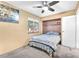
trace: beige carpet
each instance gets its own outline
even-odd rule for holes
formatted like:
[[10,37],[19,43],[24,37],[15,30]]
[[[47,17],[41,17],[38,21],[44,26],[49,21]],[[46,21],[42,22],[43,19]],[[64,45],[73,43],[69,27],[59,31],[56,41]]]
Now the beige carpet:
[[21,48],[14,51],[0,56],[0,58],[50,58],[50,56],[47,56],[49,55],[44,52],[34,48],[27,46],[28,47]]
[[[51,58],[49,55],[44,52],[34,48],[28,46],[26,47],[20,48],[12,52],[8,53],[5,54],[0,56],[0,58]],[[58,47],[55,53],[54,52],[54,57],[59,58],[79,58],[79,49],[77,49],[71,48],[73,49],[60,45],[58,45]]]
[[59,44],[58,48],[54,54],[55,57],[64,58],[79,58],[79,49],[75,48],[71,48],[60,45]]

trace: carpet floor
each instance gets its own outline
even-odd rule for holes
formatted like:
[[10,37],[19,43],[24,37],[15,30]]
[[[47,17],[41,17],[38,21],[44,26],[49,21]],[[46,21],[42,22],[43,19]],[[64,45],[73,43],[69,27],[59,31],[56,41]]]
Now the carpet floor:
[[[27,46],[25,47],[20,48],[8,53],[1,55],[0,54],[0,58],[53,58],[51,57],[47,54],[44,52],[32,47]],[[70,48],[60,45],[59,44],[57,49],[54,53],[54,58],[79,58],[79,49],[75,48]]]
[[11,52],[3,55],[0,55],[0,58],[51,58],[49,55],[44,52],[34,48],[27,46],[28,47],[21,48]]

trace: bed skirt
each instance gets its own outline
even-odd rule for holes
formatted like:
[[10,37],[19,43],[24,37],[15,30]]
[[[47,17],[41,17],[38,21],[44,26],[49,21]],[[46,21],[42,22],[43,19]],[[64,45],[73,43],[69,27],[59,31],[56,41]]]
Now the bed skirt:
[[29,46],[34,47],[41,50],[45,52],[50,56],[53,56],[53,54],[55,51],[52,47],[43,43],[38,42],[34,41],[30,41],[29,44]]

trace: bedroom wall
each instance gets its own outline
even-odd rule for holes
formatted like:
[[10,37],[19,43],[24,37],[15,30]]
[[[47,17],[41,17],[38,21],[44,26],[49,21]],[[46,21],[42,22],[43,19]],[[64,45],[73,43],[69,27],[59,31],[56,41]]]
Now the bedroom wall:
[[[29,38],[28,33],[28,29],[27,24],[28,24],[27,20],[28,16],[32,15],[33,16],[35,16],[27,12],[18,8],[19,9],[20,11],[20,13],[19,24],[13,23],[4,22],[0,22],[0,54],[3,54],[7,52],[13,51],[13,50],[28,44]],[[0,2],[0,3],[4,3],[2,4],[8,5],[14,8],[17,8],[17,7],[11,5],[6,3],[7,2]],[[39,31],[39,33],[40,33],[40,32]]]

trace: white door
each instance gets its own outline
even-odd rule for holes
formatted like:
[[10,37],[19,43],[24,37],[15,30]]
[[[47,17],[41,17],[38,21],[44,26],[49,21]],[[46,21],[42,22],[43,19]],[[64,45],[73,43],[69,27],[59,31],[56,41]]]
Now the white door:
[[77,47],[74,45],[76,45],[75,40],[75,24],[76,16],[74,14],[73,16],[69,16],[65,17],[62,18],[62,45],[73,48]]
[[77,43],[77,48],[79,48],[79,9],[78,7],[77,14],[77,33],[76,31],[77,35],[76,37],[77,37],[76,41],[77,41],[76,45]]

